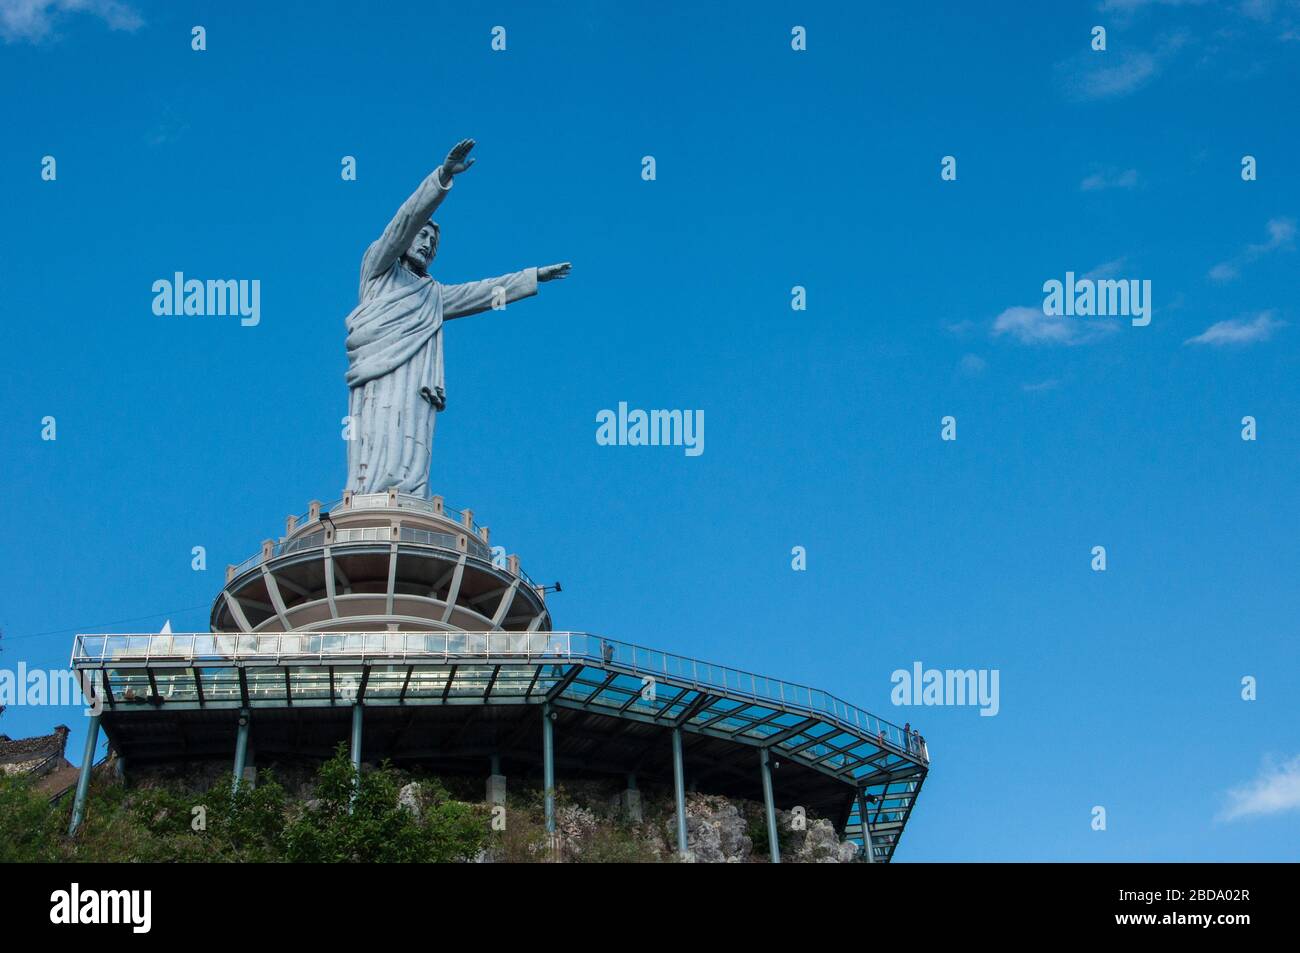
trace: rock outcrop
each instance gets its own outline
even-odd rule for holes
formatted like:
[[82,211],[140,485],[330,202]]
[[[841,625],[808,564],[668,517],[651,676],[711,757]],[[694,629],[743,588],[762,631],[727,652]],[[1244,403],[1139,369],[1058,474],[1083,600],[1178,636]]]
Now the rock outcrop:
[[[687,796],[686,811],[687,824],[688,862],[703,863],[744,863],[769,860],[769,852],[766,846],[766,824],[762,805],[747,801],[734,801],[720,796],[694,793]],[[830,820],[809,817],[789,811],[777,811],[777,826],[783,861],[799,863],[850,863],[858,856],[859,849],[853,842],[841,840]],[[675,810],[671,810],[666,819],[653,833],[655,855],[667,859],[675,855],[677,822]],[[755,844],[756,838],[764,841],[759,850]]]

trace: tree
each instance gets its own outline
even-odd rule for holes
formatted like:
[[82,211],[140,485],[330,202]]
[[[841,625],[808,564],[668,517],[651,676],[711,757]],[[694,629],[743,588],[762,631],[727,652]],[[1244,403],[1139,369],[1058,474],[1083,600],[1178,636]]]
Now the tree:
[[451,799],[437,782],[424,782],[419,813],[398,803],[401,784],[397,774],[387,762],[374,771],[356,773],[344,745],[340,745],[333,757],[318,772],[315,799],[291,820],[284,832],[285,856],[289,861],[327,863],[352,862],[450,862],[471,860],[486,842],[487,822],[480,809]]

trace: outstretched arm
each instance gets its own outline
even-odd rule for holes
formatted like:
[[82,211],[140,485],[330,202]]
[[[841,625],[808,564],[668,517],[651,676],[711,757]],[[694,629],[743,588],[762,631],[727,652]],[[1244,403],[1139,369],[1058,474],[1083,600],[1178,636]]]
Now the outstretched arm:
[[444,320],[476,314],[538,293],[537,283],[567,277],[571,267],[571,263],[566,263],[530,268],[497,277],[459,284],[442,286]]
[[481,280],[457,284],[442,284],[443,319],[448,320],[479,313],[490,309],[495,305],[499,306],[537,294],[538,268],[528,268],[521,271]]
[[363,260],[363,281],[381,275],[407,250],[419,231],[430,218],[452,186],[453,176],[468,169],[475,160],[467,156],[475,144],[473,139],[466,139],[454,146],[442,164],[429,175],[399,209],[378,240],[369,247]]

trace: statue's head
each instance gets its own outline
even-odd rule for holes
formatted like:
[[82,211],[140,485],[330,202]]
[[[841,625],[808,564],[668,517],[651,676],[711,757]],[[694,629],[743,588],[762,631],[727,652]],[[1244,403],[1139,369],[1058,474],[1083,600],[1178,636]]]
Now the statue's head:
[[436,255],[439,238],[439,226],[431,220],[424,225],[417,234],[402,257],[407,266],[417,274],[424,275]]

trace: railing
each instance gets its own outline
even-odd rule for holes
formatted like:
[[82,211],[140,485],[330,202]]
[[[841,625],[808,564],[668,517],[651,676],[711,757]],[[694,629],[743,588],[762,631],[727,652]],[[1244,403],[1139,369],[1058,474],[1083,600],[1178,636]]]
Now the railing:
[[342,632],[232,633],[77,635],[72,656],[72,667],[100,667],[110,662],[126,667],[148,666],[152,662],[182,663],[196,668],[240,662],[288,663],[379,660],[384,661],[462,663],[466,660],[515,660],[563,663],[591,661],[605,667],[616,667],[635,675],[672,679],[700,691],[720,690],[761,703],[821,716],[855,732],[884,740],[897,749],[928,761],[928,753],[899,727],[830,694],[805,686],[581,632]]
[[282,555],[301,550],[315,548],[324,545],[325,533],[321,531],[285,541],[277,547],[277,555]]
[[442,548],[456,548],[457,542],[457,537],[451,534],[417,528],[416,527],[402,526],[400,536],[403,541],[409,541]]
[[390,526],[377,526],[373,527],[353,527],[337,529],[333,541],[340,544],[354,542],[377,542],[390,540],[392,535]]
[[51,765],[54,765],[66,759],[62,750],[56,750],[44,758],[38,763],[22,772],[30,777],[39,777],[45,774]]
[[259,552],[240,563],[235,566],[232,573],[231,578],[237,577],[260,564],[263,560],[262,553]]
[[[494,563],[497,568],[509,568],[493,561],[490,547],[482,542],[479,525],[472,522],[466,527],[462,511],[445,506],[440,513],[436,510],[433,501],[409,494],[397,494],[396,507],[443,517],[463,528],[467,537],[469,554]],[[460,553],[455,535],[402,527],[400,539]],[[324,546],[324,532],[320,531],[291,539],[281,539],[274,544],[270,559],[298,551]],[[388,527],[339,528],[335,535],[335,542],[387,541],[392,538]],[[387,493],[353,495],[349,510],[391,509]],[[267,561],[261,550],[235,565],[231,578],[235,578]],[[296,526],[300,530],[310,522],[310,511],[298,516]],[[517,576],[534,589],[539,586],[521,568]],[[343,501],[339,500],[321,508],[322,513],[342,508]],[[429,538],[427,542],[419,533]]]
[[[441,514],[437,511],[432,500],[411,494],[398,493],[397,498],[397,507],[445,517],[464,527],[463,511],[444,505]],[[388,494],[384,493],[356,494],[352,497],[349,509],[354,510],[391,508],[388,499]],[[320,506],[320,512],[332,512],[344,508],[342,498]],[[296,525],[299,529],[311,522],[310,510],[296,516]],[[478,524],[472,524],[468,528],[477,536],[479,532]]]

